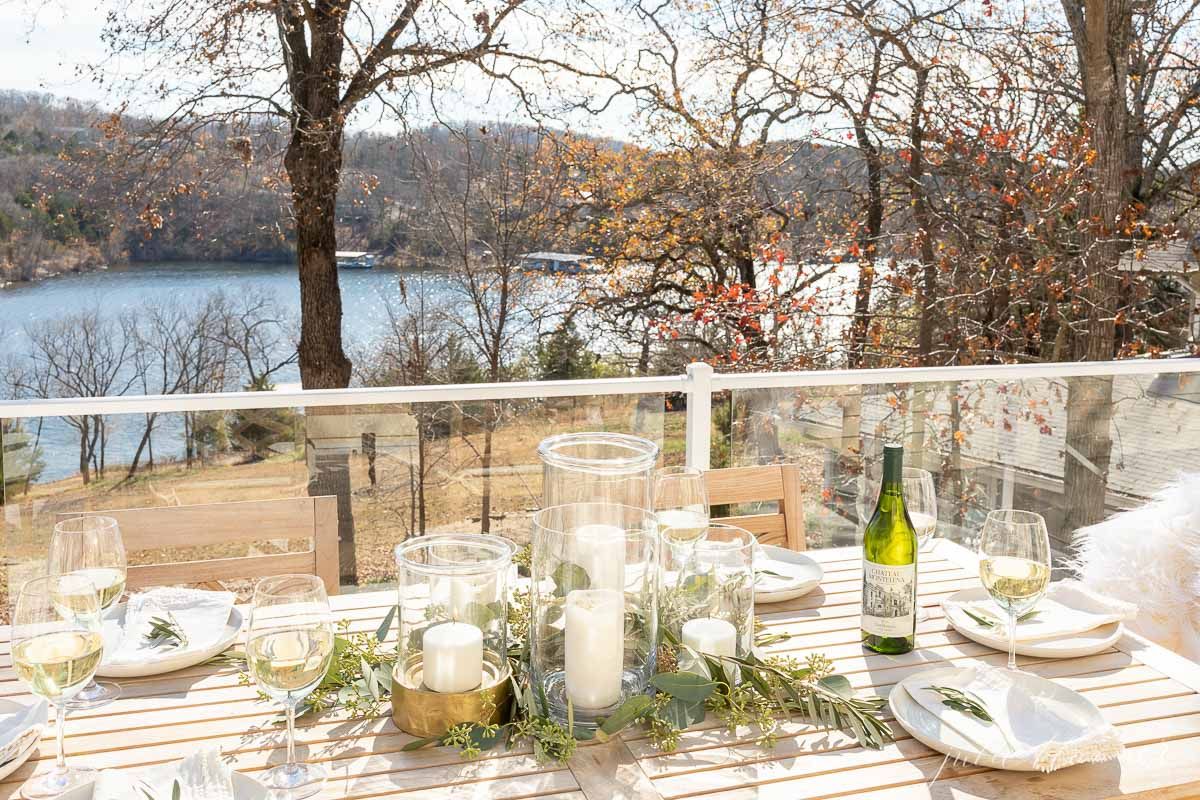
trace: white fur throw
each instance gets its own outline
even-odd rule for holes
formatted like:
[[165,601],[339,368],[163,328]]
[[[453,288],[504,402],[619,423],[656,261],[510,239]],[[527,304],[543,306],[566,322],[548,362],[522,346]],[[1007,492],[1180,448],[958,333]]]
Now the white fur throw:
[[1152,640],[1193,660],[1200,661],[1200,473],[1183,476],[1175,484],[1160,491],[1144,506],[1117,514],[1101,523],[1081,529],[1076,535],[1076,552],[1071,564],[1083,583],[1109,596],[1136,604],[1140,608],[1136,620],[1128,624],[1130,628]]

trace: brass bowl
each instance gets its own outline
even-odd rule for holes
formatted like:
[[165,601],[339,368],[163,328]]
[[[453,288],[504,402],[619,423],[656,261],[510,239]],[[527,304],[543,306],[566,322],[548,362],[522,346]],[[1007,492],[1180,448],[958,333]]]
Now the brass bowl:
[[423,655],[418,653],[394,667],[391,699],[393,720],[398,728],[406,733],[423,738],[443,735],[453,726],[466,722],[501,724],[507,721],[511,694],[510,672],[507,659],[498,657],[491,653],[485,653],[483,679],[479,688],[465,692],[451,693],[435,692],[423,686]]

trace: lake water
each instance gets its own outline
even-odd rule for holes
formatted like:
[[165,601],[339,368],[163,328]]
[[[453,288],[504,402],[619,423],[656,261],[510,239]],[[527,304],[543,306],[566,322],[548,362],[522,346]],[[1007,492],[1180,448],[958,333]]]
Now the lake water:
[[[280,264],[205,263],[140,264],[89,273],[65,275],[28,284],[16,284],[0,289],[0,362],[27,353],[26,324],[98,307],[105,313],[115,315],[166,300],[197,301],[218,288],[233,293],[260,289],[272,296],[298,321],[299,317],[299,285],[295,266]],[[410,296],[420,283],[432,302],[452,302],[456,293],[448,275],[443,273],[403,274],[388,270],[343,269],[339,273],[343,305],[343,330],[345,347],[349,353],[379,338],[387,329],[386,300],[400,301],[399,279],[407,281]],[[46,418],[38,429],[38,420],[25,420],[26,433],[36,434],[44,466],[40,481],[55,480],[78,472],[78,433],[61,419]],[[144,429],[141,415],[116,415],[110,418],[109,463],[129,462]],[[160,419],[154,438],[156,460],[182,455],[181,421],[176,414],[170,419]],[[298,368],[294,365],[276,375],[276,383],[299,383]]]

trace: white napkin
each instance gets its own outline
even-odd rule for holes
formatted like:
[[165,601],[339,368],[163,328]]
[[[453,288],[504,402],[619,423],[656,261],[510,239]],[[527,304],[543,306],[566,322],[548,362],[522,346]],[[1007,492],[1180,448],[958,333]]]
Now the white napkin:
[[[179,587],[159,587],[132,595],[126,605],[123,624],[119,619],[106,619],[104,624],[105,664],[127,663],[142,660],[153,654],[177,653],[208,648],[218,641],[224,633],[236,596],[230,592],[218,592]],[[155,617],[164,618],[175,622],[186,638],[186,645],[171,647],[153,646],[147,643],[145,637],[151,630],[151,620]]]
[[[911,697],[941,723],[979,750],[1015,763],[1026,763],[1041,771],[1047,772],[1076,764],[1106,761],[1118,756],[1123,748],[1116,730],[1110,725],[1096,726],[1095,721],[1080,714],[1078,707],[1063,702],[1055,696],[1030,694],[1027,683],[1019,686],[1014,683],[1014,673],[986,666],[979,666],[951,673],[941,680],[934,675],[928,684],[922,681],[910,681],[902,684]],[[992,722],[984,721],[967,712],[950,708],[943,703],[944,697],[929,688],[929,684],[957,689],[978,700],[992,718]]]
[[[1075,636],[1113,622],[1135,619],[1139,610],[1136,605],[1101,595],[1074,580],[1064,580],[1050,584],[1045,595],[1035,606],[1037,613],[1017,625],[1017,640],[1021,642],[1034,642]],[[989,599],[964,602],[943,600],[942,604],[945,611],[957,627],[964,627],[985,634],[1007,636],[1008,615]],[[991,627],[981,625],[965,613],[964,609],[983,618],[995,620],[997,624]]]
[[193,754],[180,761],[133,773],[110,770],[101,770],[93,790],[92,800],[140,800],[148,795],[156,800],[171,800],[174,782],[179,781],[181,800],[260,800],[269,796],[266,787],[244,776],[236,774],[228,766],[221,762],[219,749],[211,748]]
[[23,698],[2,698],[0,702],[0,765],[8,762],[21,753],[40,733],[47,721],[47,702],[43,699]]

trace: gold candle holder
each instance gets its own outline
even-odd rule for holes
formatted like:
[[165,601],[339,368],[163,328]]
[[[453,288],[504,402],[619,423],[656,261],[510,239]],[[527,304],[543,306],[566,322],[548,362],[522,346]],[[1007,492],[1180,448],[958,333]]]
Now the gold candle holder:
[[510,671],[506,658],[499,658],[489,652],[485,652],[483,678],[479,688],[463,692],[436,692],[425,687],[423,681],[423,660],[421,652],[415,654],[394,668],[391,698],[393,721],[401,731],[422,738],[440,736],[456,725],[467,722],[498,724],[506,722],[510,706],[511,690]]

